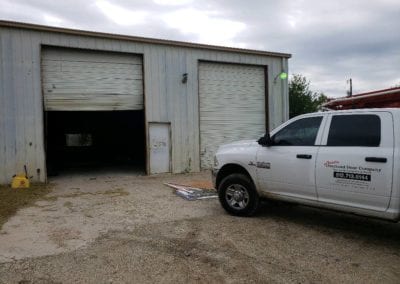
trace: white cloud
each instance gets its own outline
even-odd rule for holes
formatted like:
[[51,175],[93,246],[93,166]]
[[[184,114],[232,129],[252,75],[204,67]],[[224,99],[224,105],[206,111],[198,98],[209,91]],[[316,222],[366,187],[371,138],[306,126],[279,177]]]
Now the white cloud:
[[96,1],[96,5],[102,13],[115,23],[122,26],[129,26],[133,25],[144,24],[147,17],[148,13],[144,11],[133,11],[116,5],[104,0]]
[[172,6],[176,6],[185,5],[190,3],[194,1],[192,0],[153,0],[153,2],[159,5]]
[[400,0],[375,0],[371,1],[355,0],[322,1],[312,0],[254,0],[250,1],[234,0],[147,0],[71,0],[65,1],[43,0],[0,0],[0,19],[74,28],[178,40],[291,53],[293,57],[289,60],[289,73],[298,73],[306,76],[312,83],[313,91],[321,91],[330,96],[343,96],[347,87],[345,82],[351,76],[355,93],[393,86],[400,83],[398,68],[400,60],[399,46],[400,38],[396,28],[400,26]]
[[47,25],[59,26],[62,25],[63,21],[63,20],[57,17],[50,14],[45,13],[43,16],[43,18],[45,22],[46,26]]
[[[200,42],[209,44],[230,45],[234,44],[234,39],[236,35],[245,30],[246,26],[243,22],[236,21],[217,17],[218,13],[207,11],[201,11],[190,8],[185,9],[181,9],[171,12],[165,14],[162,18],[166,24],[170,27],[178,30],[185,35],[195,35]],[[234,46],[238,46],[236,42]]]

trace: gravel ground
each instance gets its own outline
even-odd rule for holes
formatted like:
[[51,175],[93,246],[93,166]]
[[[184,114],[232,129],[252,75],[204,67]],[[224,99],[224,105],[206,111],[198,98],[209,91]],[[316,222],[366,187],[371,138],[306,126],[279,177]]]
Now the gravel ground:
[[189,282],[208,283],[266,282],[279,283],[337,282],[358,283],[400,283],[400,228],[399,224],[304,207],[277,203],[265,203],[258,214],[251,218],[240,218],[227,215],[216,200],[187,201],[173,194],[172,189],[164,186],[164,182],[185,183],[210,179],[208,173],[179,175],[135,176],[119,173],[104,173],[100,174],[68,175],[52,179],[54,191],[33,206],[21,210],[5,224],[0,232],[0,283],[167,283],[185,283]]

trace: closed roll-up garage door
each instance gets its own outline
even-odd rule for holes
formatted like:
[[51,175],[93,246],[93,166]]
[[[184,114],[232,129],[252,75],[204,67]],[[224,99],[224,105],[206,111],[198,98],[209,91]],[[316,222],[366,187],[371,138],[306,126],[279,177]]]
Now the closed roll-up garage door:
[[265,71],[263,66],[253,66],[217,63],[208,63],[202,62],[199,66],[199,89],[200,111],[200,155],[202,168],[211,168],[213,161],[213,156],[219,145],[224,144],[243,139],[258,139],[266,130]]
[[44,96],[44,102],[45,110],[50,111],[91,111],[98,110],[102,111],[123,110],[138,110],[143,109],[143,87],[142,60],[141,56],[108,52],[86,51],[74,49],[50,48],[44,48],[42,52],[42,85]]

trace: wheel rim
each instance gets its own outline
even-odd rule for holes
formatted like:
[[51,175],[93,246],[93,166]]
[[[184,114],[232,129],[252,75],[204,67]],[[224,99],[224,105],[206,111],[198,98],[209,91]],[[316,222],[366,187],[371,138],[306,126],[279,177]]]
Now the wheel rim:
[[243,186],[239,184],[231,184],[227,189],[225,193],[225,198],[228,204],[231,208],[238,209],[242,209],[246,208],[249,202],[249,194],[247,189]]

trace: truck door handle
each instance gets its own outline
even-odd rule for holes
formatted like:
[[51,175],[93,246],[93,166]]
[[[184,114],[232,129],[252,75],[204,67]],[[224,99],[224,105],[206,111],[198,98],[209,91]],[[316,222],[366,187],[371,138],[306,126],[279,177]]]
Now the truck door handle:
[[311,159],[312,157],[312,155],[306,154],[297,154],[296,157],[300,159]]
[[367,157],[366,156],[365,161],[370,162],[386,163],[387,162],[387,158],[381,157]]

